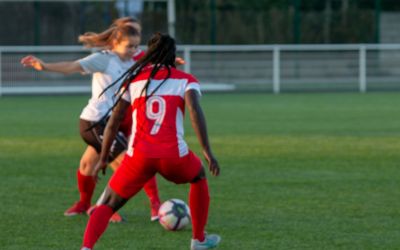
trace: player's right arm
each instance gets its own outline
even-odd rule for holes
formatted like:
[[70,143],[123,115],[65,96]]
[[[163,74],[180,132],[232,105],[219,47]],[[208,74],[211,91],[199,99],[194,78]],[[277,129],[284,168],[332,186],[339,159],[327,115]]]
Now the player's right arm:
[[67,74],[82,72],[84,71],[82,67],[79,62],[80,61],[70,61],[51,63],[46,63],[40,59],[31,55],[30,55],[21,59],[21,64],[25,67],[29,67],[33,68],[38,71],[47,71],[60,73]]
[[203,154],[208,163],[209,170],[214,176],[218,176],[220,172],[219,164],[217,160],[213,154],[209,142],[206,123],[205,117],[201,107],[199,103],[199,95],[198,91],[192,89],[185,92],[185,100],[190,116],[191,123],[194,130],[196,134],[202,148]]
[[110,118],[107,123],[105,130],[104,130],[102,146],[100,156],[99,162],[95,165],[95,175],[96,177],[101,169],[104,175],[105,174],[105,170],[108,163],[108,158],[110,151],[110,149],[114,141],[119,130],[120,124],[124,120],[125,114],[131,104],[127,101],[121,99],[113,110],[112,114]]

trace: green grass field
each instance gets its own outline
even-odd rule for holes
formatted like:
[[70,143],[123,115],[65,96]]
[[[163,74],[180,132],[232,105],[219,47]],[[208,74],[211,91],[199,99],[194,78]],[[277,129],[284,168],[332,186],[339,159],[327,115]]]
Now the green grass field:
[[[211,141],[222,168],[221,177],[210,177],[211,204],[208,231],[221,234],[223,241],[218,249],[240,250],[269,249],[400,249],[400,93],[379,93],[363,94],[335,93],[331,94],[206,94],[202,101],[208,122]],[[77,199],[75,174],[84,145],[78,134],[78,117],[87,100],[86,96],[50,97],[0,97],[0,208],[0,249],[10,250],[29,249],[79,249],[87,220],[87,216],[63,217],[63,211]],[[148,203],[144,194],[140,193],[120,211],[129,219],[125,224],[111,224],[95,249],[126,249],[135,250],[160,249],[189,249],[190,227],[180,232],[167,232],[156,223],[150,223]],[[161,199],[178,198],[187,200],[188,186],[168,183],[159,177]],[[193,132],[187,122],[187,140],[195,152],[200,152]],[[102,179],[96,191],[96,198],[106,183],[108,177]]]

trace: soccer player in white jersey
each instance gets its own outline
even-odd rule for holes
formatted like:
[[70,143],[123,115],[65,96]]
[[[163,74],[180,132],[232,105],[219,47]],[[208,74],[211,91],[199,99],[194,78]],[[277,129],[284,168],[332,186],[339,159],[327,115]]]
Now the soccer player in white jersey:
[[[77,174],[78,189],[80,194],[80,200],[71,207],[65,211],[64,215],[69,216],[86,213],[90,206],[92,197],[96,184],[96,176],[94,171],[95,163],[98,161],[101,148],[102,135],[108,118],[110,109],[115,103],[113,95],[122,82],[117,80],[135,63],[134,57],[141,53],[137,49],[140,43],[140,33],[131,25],[125,25],[124,22],[118,23],[118,19],[110,28],[98,34],[90,32],[79,37],[79,41],[88,47],[103,48],[104,50],[93,54],[79,60],[73,61],[51,63],[47,63],[31,55],[23,58],[20,62],[26,67],[30,67],[40,71],[46,71],[57,72],[66,74],[75,73],[92,74],[92,96],[88,103],[80,115],[80,133],[82,138],[88,145],[80,160],[80,164]],[[121,126],[113,148],[109,153],[108,159],[114,169],[118,166],[121,159],[120,154],[126,150],[127,144],[127,137],[130,130],[129,120],[125,123],[125,127]],[[157,214],[160,203],[157,186],[155,177],[143,187],[150,200],[151,204],[151,220],[157,219]],[[103,91],[113,83],[117,83],[110,87],[109,91],[100,96]],[[116,221],[121,221],[119,215],[115,213]]]
[[114,173],[107,186],[107,191],[102,203],[92,214],[86,227],[81,250],[91,250],[107,227],[109,218],[143,187],[148,180],[152,179],[158,173],[168,180],[177,184],[190,183],[189,202],[192,220],[192,239],[190,245],[191,250],[209,249],[217,246],[221,239],[219,235],[205,233],[205,227],[207,223],[209,204],[209,192],[205,172],[200,159],[188,147],[183,137],[183,118],[185,111],[185,104],[188,109],[193,127],[201,146],[210,171],[214,176],[218,176],[220,172],[219,164],[213,154],[209,143],[205,119],[199,102],[200,90],[199,82],[193,76],[175,68],[176,48],[174,39],[167,35],[156,33],[148,43],[148,49],[146,53],[129,71],[118,93],[116,105],[105,129],[100,159],[95,168],[96,176],[101,169],[105,173],[111,146],[118,132],[119,123],[124,119],[126,110],[131,106],[132,118],[132,131],[127,152],[120,166]]

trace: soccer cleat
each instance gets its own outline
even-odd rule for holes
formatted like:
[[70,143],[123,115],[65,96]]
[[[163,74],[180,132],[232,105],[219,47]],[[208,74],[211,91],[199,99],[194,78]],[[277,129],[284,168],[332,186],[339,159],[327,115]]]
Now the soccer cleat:
[[191,250],[202,250],[209,249],[213,248],[217,246],[221,240],[221,238],[220,236],[215,234],[210,234],[212,235],[206,235],[204,240],[203,242],[197,241],[199,240],[193,239],[191,241]]
[[112,216],[109,221],[111,223],[121,223],[125,221],[125,219],[117,212],[115,212]]
[[151,220],[152,222],[160,220],[159,219],[159,217],[158,212],[160,207],[160,203],[155,203],[151,204]]
[[80,214],[84,214],[88,210],[89,206],[88,204],[83,203],[79,201],[80,202],[77,202],[71,207],[64,212],[64,215],[67,216],[72,216]]
[[87,211],[86,209],[86,214],[89,216],[91,216],[95,209],[96,209],[97,205],[92,205],[94,206],[89,207]]

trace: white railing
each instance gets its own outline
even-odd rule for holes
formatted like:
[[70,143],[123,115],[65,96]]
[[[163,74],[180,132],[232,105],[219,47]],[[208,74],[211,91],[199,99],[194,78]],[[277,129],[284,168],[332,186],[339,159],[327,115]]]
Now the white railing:
[[[204,90],[214,90],[227,91],[231,90],[244,91],[260,91],[276,93],[294,91],[358,91],[362,93],[375,90],[400,90],[400,44],[350,44],[344,45],[333,44],[329,45],[220,45],[216,46],[192,45],[184,45],[178,46],[178,54],[185,59],[186,63],[182,69],[193,74],[201,81]],[[13,94],[46,93],[77,93],[90,91],[90,77],[77,75],[69,76],[45,72],[36,72],[21,67],[19,61],[25,54],[35,54],[47,61],[74,60],[89,54],[91,50],[85,50],[80,46],[49,46],[0,47],[0,95]]]

